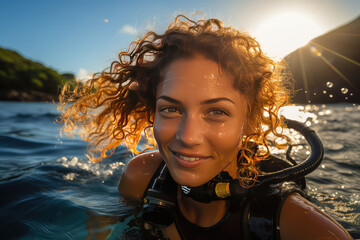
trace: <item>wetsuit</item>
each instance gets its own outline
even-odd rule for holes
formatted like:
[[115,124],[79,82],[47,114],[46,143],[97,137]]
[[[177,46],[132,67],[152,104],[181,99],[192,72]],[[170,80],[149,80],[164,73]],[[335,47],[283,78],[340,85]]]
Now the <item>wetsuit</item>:
[[[177,206],[174,215],[174,221],[180,236],[184,239],[223,239],[229,240],[233,239],[256,240],[263,240],[280,239],[279,219],[282,206],[286,198],[292,193],[297,192],[304,196],[302,191],[305,187],[305,181],[302,179],[295,182],[289,182],[272,185],[263,188],[255,192],[251,190],[246,199],[230,200],[230,209],[218,223],[210,227],[200,227],[188,221],[181,213]],[[270,160],[261,161],[260,169],[265,172],[274,172],[292,166],[288,163],[273,156]],[[153,182],[163,165],[162,163],[150,182],[148,187],[151,187]],[[174,182],[170,182],[173,186],[169,189],[177,189],[178,185]],[[168,194],[176,194],[175,190]]]

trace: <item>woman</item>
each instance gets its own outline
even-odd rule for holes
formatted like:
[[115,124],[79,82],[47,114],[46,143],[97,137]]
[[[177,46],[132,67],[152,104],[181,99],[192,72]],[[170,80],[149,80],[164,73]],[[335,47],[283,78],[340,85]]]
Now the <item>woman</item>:
[[[76,102],[64,111],[65,131],[70,132],[78,125],[84,126],[83,137],[89,142],[90,158],[97,161],[112,154],[117,146],[123,143],[134,153],[140,152],[136,149],[143,131],[152,148],[156,145],[159,151],[142,154],[132,159],[128,164],[121,178],[118,189],[125,200],[148,201],[157,197],[150,192],[160,192],[154,186],[161,181],[171,189],[159,194],[174,196],[173,200],[159,200],[161,209],[163,203],[168,204],[172,210],[163,209],[168,216],[165,222],[158,221],[157,207],[144,208],[143,213],[148,214],[151,227],[158,227],[164,236],[171,239],[217,239],[221,236],[226,239],[244,239],[249,238],[272,239],[351,239],[351,237],[339,224],[302,197],[300,190],[288,191],[280,200],[260,211],[260,216],[270,209],[274,221],[269,225],[271,229],[249,229],[257,224],[244,213],[247,206],[253,206],[256,199],[260,201],[259,206],[268,206],[263,197],[251,198],[245,194],[254,184],[258,176],[265,170],[270,154],[266,138],[271,133],[286,143],[280,144],[275,140],[276,147],[285,147],[290,139],[282,133],[283,122],[278,116],[279,108],[289,103],[289,93],[281,76],[282,69],[261,52],[259,43],[248,35],[230,27],[224,27],[220,20],[212,19],[196,22],[179,15],[162,36],[150,31],[144,38],[134,42],[129,51],[119,53],[119,62],[114,62],[108,72],[97,75],[83,86],[77,86],[72,93],[64,89],[60,103]],[[229,181],[237,178],[244,190],[244,198],[205,199],[187,196],[189,189],[204,186],[213,181]],[[167,170],[171,174],[163,181]]]

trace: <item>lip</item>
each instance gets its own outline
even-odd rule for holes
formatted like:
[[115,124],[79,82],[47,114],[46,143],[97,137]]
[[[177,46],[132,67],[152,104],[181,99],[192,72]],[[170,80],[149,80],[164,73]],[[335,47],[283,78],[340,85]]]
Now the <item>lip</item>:
[[[178,164],[183,167],[188,168],[194,168],[198,166],[210,158],[209,156],[205,156],[197,154],[193,154],[185,153],[174,151],[170,149],[169,149],[177,161]],[[183,159],[176,155],[177,154],[179,154],[188,157],[193,157],[200,158],[199,160],[191,161],[187,161]]]

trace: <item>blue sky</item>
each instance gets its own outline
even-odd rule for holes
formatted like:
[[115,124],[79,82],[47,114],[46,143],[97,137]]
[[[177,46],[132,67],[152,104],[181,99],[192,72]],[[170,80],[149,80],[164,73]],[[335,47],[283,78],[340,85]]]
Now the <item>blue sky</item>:
[[40,62],[61,72],[71,72],[75,74],[100,71],[109,66],[111,62],[115,60],[119,51],[127,49],[129,43],[143,34],[148,29],[163,31],[178,13],[184,13],[188,15],[196,11],[204,12],[206,18],[215,17],[237,28],[252,32],[274,15],[284,12],[299,11],[304,15],[310,17],[318,26],[317,30],[320,34],[354,19],[360,15],[360,0],[301,0],[297,1],[283,0],[241,0],[235,1],[225,0],[221,1],[201,0],[162,1],[158,0],[145,1],[97,0],[0,0],[0,47],[12,49],[33,60]]

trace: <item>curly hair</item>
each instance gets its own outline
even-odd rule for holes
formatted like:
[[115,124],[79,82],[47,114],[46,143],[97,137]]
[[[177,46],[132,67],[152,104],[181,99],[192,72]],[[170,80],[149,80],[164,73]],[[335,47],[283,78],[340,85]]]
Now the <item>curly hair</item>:
[[[163,71],[170,62],[181,57],[190,57],[200,54],[218,63],[221,70],[230,74],[234,80],[234,86],[247,98],[247,120],[251,133],[243,137],[243,146],[239,153],[238,166],[238,176],[243,186],[248,187],[253,185],[259,173],[258,162],[267,159],[270,154],[267,138],[271,133],[278,139],[286,140],[281,144],[275,141],[276,147],[284,147],[291,140],[282,132],[283,120],[278,116],[279,108],[289,103],[289,91],[282,76],[283,65],[275,62],[263,53],[258,42],[247,34],[230,27],[224,27],[222,22],[217,19],[213,19],[194,21],[182,15],[178,15],[173,22],[163,34],[158,34],[152,31],[148,32],[144,37],[131,43],[128,50],[119,53],[119,60],[112,62],[110,68],[94,75],[91,79],[72,88],[68,84],[64,87],[60,96],[60,104],[62,112],[61,120],[64,122],[63,131],[69,135],[73,133],[79,134],[84,140],[88,142],[89,158],[94,161],[99,161],[103,158],[111,156],[117,146],[123,143],[136,155],[140,152],[136,150],[143,133],[149,144],[146,149],[154,148],[156,144],[152,131],[155,111],[155,90],[158,84],[163,78]],[[254,155],[250,147],[252,141],[263,147],[264,151],[259,151]]]

